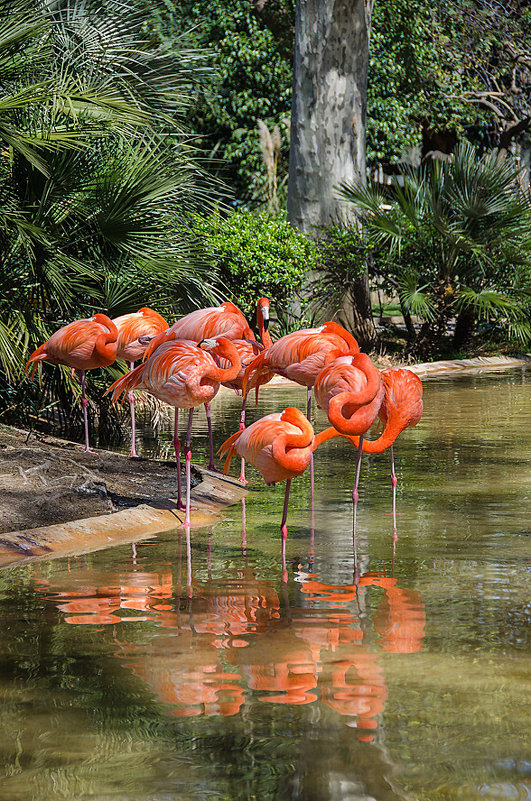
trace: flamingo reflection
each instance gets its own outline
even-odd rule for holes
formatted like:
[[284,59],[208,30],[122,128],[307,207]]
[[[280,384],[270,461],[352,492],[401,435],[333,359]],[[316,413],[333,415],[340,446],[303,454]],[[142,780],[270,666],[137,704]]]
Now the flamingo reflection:
[[[415,590],[399,588],[397,579],[382,572],[366,572],[349,585],[323,583],[317,573],[296,574],[300,602],[290,610],[286,586],[282,604],[274,581],[257,578],[247,565],[231,567],[222,578],[212,578],[211,554],[207,556],[207,580],[200,580],[187,570],[186,585],[180,586],[180,565],[175,565],[176,582],[168,566],[156,571],[128,571],[102,572],[82,570],[59,574],[55,579],[43,578],[36,567],[35,587],[64,614],[64,622],[74,625],[151,621],[157,625],[143,631],[142,639],[129,639],[124,628],[112,630],[116,653],[124,666],[144,683],[172,715],[183,717],[205,715],[231,716],[240,713],[248,692],[263,703],[303,705],[320,701],[358,731],[358,739],[373,742],[388,696],[382,656],[386,654],[412,654],[421,650],[425,624],[425,613],[421,596]],[[194,595],[188,595],[189,583]]]

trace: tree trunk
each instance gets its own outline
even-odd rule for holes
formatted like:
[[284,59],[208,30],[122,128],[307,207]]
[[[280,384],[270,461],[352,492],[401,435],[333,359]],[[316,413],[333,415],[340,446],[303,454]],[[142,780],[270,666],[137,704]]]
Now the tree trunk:
[[[356,224],[352,205],[338,197],[337,186],[342,182],[365,184],[366,172],[365,135],[368,57],[373,0],[298,0],[296,14],[294,67],[288,193],[288,218],[293,225],[311,236],[317,236],[319,227],[339,223]],[[377,339],[372,317],[367,274],[358,279],[354,294],[357,309],[344,311],[358,320],[354,332],[360,339],[374,345]]]

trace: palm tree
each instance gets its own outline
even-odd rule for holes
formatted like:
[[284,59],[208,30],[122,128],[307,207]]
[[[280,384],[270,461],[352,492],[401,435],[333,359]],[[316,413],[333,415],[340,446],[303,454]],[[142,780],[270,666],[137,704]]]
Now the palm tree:
[[531,206],[529,197],[521,190],[517,172],[510,161],[501,162],[495,153],[480,157],[471,145],[465,143],[458,146],[452,158],[421,169],[404,168],[400,179],[394,186],[391,199],[384,195],[381,187],[374,183],[365,188],[342,184],[341,194],[355,205],[366,231],[384,252],[406,313],[421,317],[424,322],[412,348],[413,355],[425,357],[432,352],[446,332],[450,319],[457,318],[454,345],[458,348],[464,343],[479,320],[503,325],[508,334],[528,343],[531,336],[530,310],[531,298]]
[[[200,74],[198,55],[189,50],[173,58],[142,36],[142,15],[127,12],[123,3],[107,2],[104,9],[89,0],[67,0],[45,3],[29,0],[12,4],[12,11],[0,24],[0,143],[0,219],[0,406],[20,411],[18,381],[26,354],[62,324],[100,309],[114,316],[150,303],[173,317],[179,307],[183,311],[213,298],[213,271],[197,263],[191,243],[184,238],[185,226],[181,224],[186,212],[210,204],[211,192],[180,121],[196,72]],[[59,398],[66,403],[68,371],[49,370],[40,389],[23,385],[24,403],[33,392],[36,409]]]

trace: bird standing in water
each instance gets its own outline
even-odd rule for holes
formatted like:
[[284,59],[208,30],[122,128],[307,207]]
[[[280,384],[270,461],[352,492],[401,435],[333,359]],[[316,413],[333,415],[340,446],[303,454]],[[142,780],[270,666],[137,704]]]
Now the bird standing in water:
[[[231,340],[244,340],[248,342],[256,342],[255,336],[242,312],[232,303],[227,301],[216,307],[212,307],[195,310],[178,320],[169,328],[150,340],[148,336],[141,339],[146,346],[145,359],[149,358],[160,345],[165,342],[183,339],[199,342],[206,338],[221,336]],[[215,470],[212,429],[210,406],[208,401],[205,405],[209,438],[209,469]]]
[[32,365],[32,377],[40,361],[45,361],[56,364],[62,364],[75,370],[81,383],[85,439],[85,452],[92,453],[89,444],[86,387],[86,370],[108,366],[116,360],[118,331],[112,320],[103,314],[96,314],[91,318],[74,321],[59,329],[43,344],[33,352],[29,358],[25,369]]
[[[226,453],[225,474],[229,470],[232,457],[237,454],[257,468],[268,485],[286,480],[285,498],[281,526],[283,578],[287,579],[285,555],[286,551],[287,528],[286,524],[291,482],[293,478],[303,474],[310,463],[313,452],[323,440],[321,435],[314,436],[313,427],[305,415],[295,407],[288,407],[283,412],[267,415],[246,428],[235,433],[224,442],[219,451],[222,455]],[[331,438],[328,432],[324,439]],[[340,436],[337,431],[333,436]]]
[[[365,453],[370,454],[380,453],[390,447],[391,457],[391,477],[393,492],[393,524],[396,540],[396,491],[397,479],[394,467],[393,444],[401,432],[407,428],[417,425],[421,418],[423,410],[423,403],[422,399],[423,391],[422,383],[416,374],[410,370],[399,368],[390,368],[381,372],[384,390],[384,394],[378,415],[383,424],[383,431],[377,440],[368,440],[362,436],[353,436],[342,434]],[[319,435],[322,441],[338,435],[337,430],[333,428],[326,430]]]
[[356,521],[358,497],[358,487],[361,463],[363,434],[370,428],[380,409],[384,395],[384,387],[380,372],[366,354],[358,353],[338,357],[327,364],[317,377],[314,387],[314,392],[318,406],[326,412],[330,422],[339,433],[360,436],[353,489],[353,536],[356,537]]
[[[147,346],[139,341],[139,337],[154,337],[169,328],[166,320],[155,311],[144,306],[138,312],[126,314],[112,319],[118,331],[117,359],[122,359],[128,362],[130,370],[134,370],[134,362],[143,356]],[[134,394],[131,390],[128,397],[131,415],[132,439],[130,457],[136,457],[136,434]]]
[[[223,337],[202,340],[200,343],[187,340],[168,341],[159,346],[149,358],[129,373],[117,380],[108,388],[107,393],[112,391],[114,402],[123,393],[136,389],[146,390],[161,400],[175,407],[175,421],[174,442],[178,471],[178,507],[182,510],[180,447],[178,435],[178,409],[190,409],[188,425],[184,448],[186,467],[186,484],[185,525],[190,526],[190,488],[191,432],[194,407],[209,402],[218,392],[221,382],[231,380],[237,376],[241,368],[241,361],[237,350],[231,341]],[[226,359],[231,365],[226,369],[219,367],[214,357]]]
[[[359,353],[358,343],[352,335],[337,323],[330,321],[316,329],[303,329],[291,333],[278,340],[267,350],[254,359],[246,370],[243,382],[243,393],[246,395],[251,376],[256,383],[257,394],[261,376],[270,371],[286,377],[297,383],[307,387],[307,418],[310,419],[311,407],[311,392],[318,375],[325,365],[327,358],[331,359],[347,353]],[[310,474],[312,507],[314,492],[313,469],[313,458],[310,458]]]

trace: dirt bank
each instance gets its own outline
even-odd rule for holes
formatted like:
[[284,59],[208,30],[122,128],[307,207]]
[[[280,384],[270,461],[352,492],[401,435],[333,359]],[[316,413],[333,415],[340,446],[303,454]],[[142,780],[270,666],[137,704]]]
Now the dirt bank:
[[[0,425],[0,533],[38,527],[101,515],[146,503],[157,505],[176,495],[177,472],[175,462],[150,459],[132,459],[117,453],[101,450],[94,454],[86,454],[82,445],[37,433],[31,433]],[[193,487],[200,482],[200,473],[194,469],[192,477]]]

